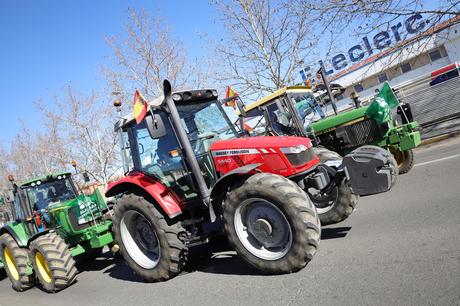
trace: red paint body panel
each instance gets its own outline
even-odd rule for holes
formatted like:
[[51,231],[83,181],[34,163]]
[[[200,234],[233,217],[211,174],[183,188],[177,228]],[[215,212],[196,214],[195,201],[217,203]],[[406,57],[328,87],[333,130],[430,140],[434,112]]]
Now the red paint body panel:
[[167,215],[172,216],[176,216],[182,212],[181,203],[176,197],[172,191],[162,183],[158,180],[150,177],[140,172],[131,172],[125,177],[115,182],[109,184],[105,195],[110,194],[110,191],[118,187],[122,187],[123,184],[127,187],[130,185],[135,185],[141,188],[150,194],[158,203],[162,208]]
[[211,145],[211,151],[229,149],[259,148],[274,147],[291,147],[303,144],[307,146],[307,148],[311,148],[311,142],[309,138],[304,137],[282,136],[275,137],[271,136],[259,136],[255,137],[251,137],[239,138],[224,140],[220,140],[215,142]]
[[303,144],[308,149],[312,148],[310,139],[302,137],[293,137],[289,136],[275,137],[269,136],[265,137],[256,137],[240,138],[218,141],[211,145],[211,151],[217,171],[224,175],[229,172],[244,165],[253,164],[263,164],[257,169],[263,172],[272,173],[288,177],[304,172],[315,166],[320,162],[317,156],[309,162],[299,166],[295,166],[291,165],[285,154],[281,152],[281,148],[295,147]]

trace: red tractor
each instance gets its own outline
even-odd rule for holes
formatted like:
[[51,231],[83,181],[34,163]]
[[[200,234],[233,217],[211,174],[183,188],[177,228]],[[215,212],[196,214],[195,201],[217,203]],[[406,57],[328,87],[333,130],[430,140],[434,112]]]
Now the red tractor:
[[[210,237],[224,233],[235,250],[245,261],[264,272],[276,274],[293,272],[302,269],[312,258],[318,247],[320,239],[320,223],[315,207],[303,189],[310,187],[324,190],[333,175],[346,175],[321,164],[313,152],[309,138],[289,137],[241,137],[224,112],[215,90],[196,90],[171,93],[171,85],[164,81],[164,96],[151,102],[146,117],[138,125],[133,117],[121,119],[114,127],[120,136],[126,177],[109,185],[106,196],[117,198],[114,207],[113,228],[122,255],[129,266],[146,281],[166,280],[178,274],[186,263],[188,247],[208,242]],[[386,172],[378,171],[378,175],[388,176]]]

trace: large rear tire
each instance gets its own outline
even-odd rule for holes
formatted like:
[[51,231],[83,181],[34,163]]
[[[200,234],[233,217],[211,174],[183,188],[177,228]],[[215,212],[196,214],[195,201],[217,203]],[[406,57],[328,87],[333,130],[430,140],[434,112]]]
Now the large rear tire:
[[33,240],[30,245],[30,254],[35,273],[43,290],[50,293],[54,293],[66,288],[75,282],[78,272],[75,266],[75,262],[67,245],[63,239],[55,232],[50,232]]
[[306,266],[316,253],[320,240],[320,222],[315,208],[304,191],[293,182],[283,177],[268,173],[259,173],[248,178],[240,185],[230,191],[223,205],[223,215],[224,229],[232,246],[243,259],[251,265],[262,271],[273,274],[289,273],[298,271]]
[[[333,188],[329,194],[322,194],[317,190],[307,190],[307,193],[315,206],[316,206],[319,217],[322,225],[334,224],[343,221],[351,215],[355,208],[358,202],[359,196],[353,193],[352,189],[345,178]],[[329,161],[341,161],[342,157],[337,153],[321,147],[315,147],[314,151],[322,163]]]
[[27,275],[28,251],[24,248],[20,248],[16,241],[8,234],[3,234],[0,238],[0,254],[6,273],[12,284],[13,289],[17,291],[23,291],[32,287],[35,285],[35,280],[33,275]]
[[175,276],[181,272],[187,260],[188,250],[184,243],[178,237],[186,231],[178,222],[169,224],[165,218],[156,208],[153,204],[142,196],[136,194],[128,193],[119,197],[114,208],[113,225],[116,241],[118,241],[120,247],[120,251],[128,266],[145,281],[149,282],[164,281],[169,279]]

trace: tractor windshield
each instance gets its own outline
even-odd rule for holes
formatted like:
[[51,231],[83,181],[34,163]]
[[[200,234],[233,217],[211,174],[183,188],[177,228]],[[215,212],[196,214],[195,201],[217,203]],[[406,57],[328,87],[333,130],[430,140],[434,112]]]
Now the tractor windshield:
[[221,139],[235,138],[237,136],[231,128],[228,132],[229,123],[222,107],[219,107],[218,100],[213,101],[210,101],[198,103],[183,104],[177,105],[178,112],[182,120],[183,126],[189,135],[192,142],[196,141],[203,138],[208,138],[211,136],[215,136]]
[[34,210],[38,210],[47,209],[49,205],[66,201],[77,198],[77,194],[74,186],[70,178],[64,178],[63,178],[52,181],[47,182],[43,182],[38,181],[24,188],[26,190],[29,201],[31,206]]
[[[157,177],[164,184],[186,199],[193,199],[198,195],[190,183],[189,172],[185,166],[181,150],[175,134],[168,117],[165,112],[160,111],[155,114],[161,117],[166,129],[166,136],[154,139],[150,137],[145,121],[131,126],[131,132],[128,132],[134,168],[143,172]],[[178,104],[177,108],[183,127],[189,136],[191,144],[208,186],[212,186],[213,182],[217,180],[212,160],[209,154],[210,145],[217,140],[237,137],[228,120],[217,100]]]
[[[323,111],[311,92],[291,92],[283,96],[279,96],[261,106],[248,111],[244,120],[244,127],[251,135],[266,135],[269,130],[273,133],[279,135],[299,135],[299,129],[307,130],[314,121],[324,117]],[[294,120],[293,115],[297,116],[298,120]],[[268,117],[269,122],[265,122]],[[298,124],[303,125],[298,127]]]
[[288,93],[287,95],[289,99],[293,104],[298,116],[302,123],[304,128],[308,129],[313,122],[320,119],[326,117],[321,107],[317,102],[315,98],[311,92],[294,92],[292,93]]

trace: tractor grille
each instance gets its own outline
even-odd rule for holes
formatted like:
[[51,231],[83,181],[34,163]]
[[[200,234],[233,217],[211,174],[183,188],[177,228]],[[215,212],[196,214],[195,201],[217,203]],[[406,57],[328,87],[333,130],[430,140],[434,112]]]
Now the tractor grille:
[[337,136],[339,136],[340,131],[338,131],[342,129],[346,132],[345,144],[344,142],[346,148],[353,148],[379,140],[381,137],[381,135],[379,127],[375,121],[371,119],[367,119],[337,130]]
[[299,153],[292,153],[286,154],[286,156],[290,163],[294,166],[299,166],[307,163],[315,158],[315,154],[311,148],[308,149]]

